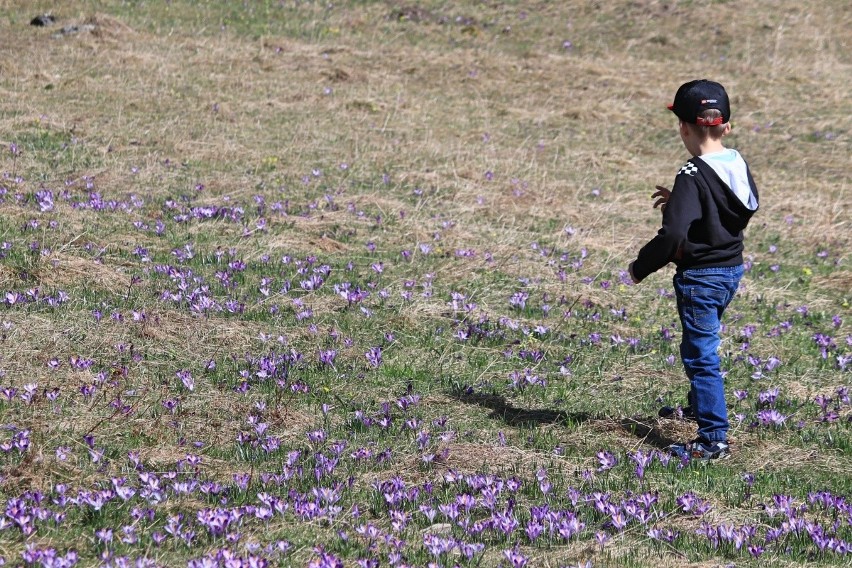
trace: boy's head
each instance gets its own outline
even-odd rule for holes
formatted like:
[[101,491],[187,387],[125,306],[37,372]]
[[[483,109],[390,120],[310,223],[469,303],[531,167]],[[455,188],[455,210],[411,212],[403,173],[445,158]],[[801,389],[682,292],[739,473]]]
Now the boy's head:
[[716,82],[703,79],[687,82],[678,89],[673,103],[667,107],[679,118],[682,123],[689,125],[690,129],[716,139],[720,138],[729,132],[730,106],[728,96],[723,86]]

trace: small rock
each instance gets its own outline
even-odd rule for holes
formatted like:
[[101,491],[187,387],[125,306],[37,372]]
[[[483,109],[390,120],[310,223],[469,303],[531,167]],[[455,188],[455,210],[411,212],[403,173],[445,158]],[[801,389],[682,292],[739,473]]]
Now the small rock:
[[453,525],[448,523],[435,523],[427,527],[421,531],[425,534],[436,534],[440,535],[447,534],[451,534],[452,532]]
[[30,22],[31,26],[43,27],[50,26],[56,23],[56,17],[49,13],[35,16]]

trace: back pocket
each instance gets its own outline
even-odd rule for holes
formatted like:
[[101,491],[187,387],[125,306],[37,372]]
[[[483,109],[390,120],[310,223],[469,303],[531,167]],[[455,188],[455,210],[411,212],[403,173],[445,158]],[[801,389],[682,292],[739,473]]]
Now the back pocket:
[[699,329],[706,331],[718,331],[720,327],[720,315],[726,305],[728,298],[728,293],[723,290],[711,290],[691,287],[688,296],[689,306],[693,319],[694,325]]

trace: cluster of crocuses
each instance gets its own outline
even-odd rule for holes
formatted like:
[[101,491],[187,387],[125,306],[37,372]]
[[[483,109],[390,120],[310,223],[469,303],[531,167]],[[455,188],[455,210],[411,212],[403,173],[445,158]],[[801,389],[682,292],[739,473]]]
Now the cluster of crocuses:
[[[839,352],[836,340],[830,335],[822,333],[815,333],[812,338],[814,343],[819,349],[822,359],[829,359],[831,353],[834,353],[838,366],[841,370],[845,370],[852,356],[852,353]],[[852,335],[848,335],[845,340],[846,346],[852,346]],[[840,319],[839,316],[835,316],[835,323],[839,326]]]
[[54,293],[46,293],[36,286],[22,291],[9,290],[4,293],[3,302],[8,307],[18,306],[28,304],[41,304],[52,307],[58,307],[69,301],[69,295],[64,291],[58,290]]
[[[27,180],[20,176],[14,176],[5,171],[2,176],[4,185],[0,185],[0,203],[13,203],[25,208],[31,207],[41,212],[52,212],[58,199],[76,209],[91,209],[97,211],[114,211],[118,210],[127,211],[142,207],[144,203],[142,199],[135,195],[130,195],[127,201],[113,200],[104,200],[101,194],[95,190],[95,182],[93,176],[84,176],[76,180],[69,179],[64,183],[64,187],[60,192],[43,186],[36,190],[27,191]],[[73,191],[82,185],[85,191],[85,195],[75,195]]]
[[[187,307],[194,313],[219,312],[242,314],[246,305],[248,286],[239,289],[241,281],[245,279],[244,273],[249,266],[236,256],[235,249],[213,251],[209,265],[188,266],[197,255],[193,245],[187,244],[171,251],[179,265],[155,264],[151,270],[154,275],[164,275],[170,279],[173,286],[160,291],[160,300],[176,306]],[[300,322],[312,319],[313,311],[300,296],[289,295],[291,291],[303,294],[319,291],[329,278],[332,268],[329,264],[314,265],[318,260],[312,254],[301,260],[284,254],[277,263],[267,255],[263,255],[254,268],[268,273],[258,278],[256,290],[250,291],[257,301],[268,305],[267,309],[270,314],[277,315],[283,307],[275,303],[267,303],[271,297],[289,298],[296,320]],[[357,305],[362,313],[368,318],[373,312],[364,305],[364,301],[371,296],[372,292],[345,280],[334,284],[334,293],[344,299],[350,307]],[[151,262],[149,251],[138,246],[133,253],[144,262]],[[375,295],[382,301],[391,294],[387,289],[379,289]],[[209,275],[204,274],[212,270],[218,287],[211,288]],[[367,288],[376,289],[376,282],[367,282]],[[376,264],[372,270],[381,272]],[[345,272],[354,270],[350,265]]]
[[[783,400],[783,406],[789,409],[789,414],[785,414],[778,408],[780,391],[777,386],[758,392],[754,420],[748,425],[753,428],[760,427],[780,427],[786,424],[790,415],[804,407],[815,407],[819,409],[819,413],[816,418],[816,423],[831,423],[838,422],[844,415],[848,421],[852,421],[852,413],[847,412],[852,409],[848,387],[836,387],[834,397],[822,394],[815,396],[812,401],[801,402],[789,400]],[[735,389],[733,393],[735,401],[740,402],[749,400],[749,391],[742,389]],[[739,422],[743,422],[747,419],[744,413],[736,412],[733,417]],[[795,427],[800,428],[805,425],[805,419],[799,419]]]
[[[814,403],[821,409],[822,415],[819,419],[823,422],[835,422],[840,419],[841,413],[852,408],[852,402],[850,399],[849,389],[846,387],[838,387],[835,392],[836,397],[831,397],[823,395],[817,395],[814,399]],[[852,421],[852,415],[848,415],[846,419]]]
[[[355,457],[346,455],[344,441],[329,441],[317,433],[310,442],[329,449],[313,452],[290,451],[279,473],[263,473],[252,482],[248,475],[235,476],[230,484],[203,479],[203,457],[189,454],[170,472],[149,472],[136,455],[129,456],[134,476],[111,478],[109,484],[75,489],[60,483],[47,494],[31,490],[5,501],[0,531],[20,531],[26,538],[80,523],[81,519],[103,511],[102,519],[112,519],[123,510],[129,514],[126,525],[91,527],[104,563],[117,566],[130,564],[118,552],[145,546],[181,548],[221,543],[240,547],[245,553],[226,548],[190,561],[189,566],[252,566],[272,562],[293,551],[288,541],[260,543],[253,540],[263,527],[280,521],[314,523],[334,528],[340,541],[356,543],[364,566],[380,560],[400,566],[421,557],[440,565],[458,556],[475,563],[488,544],[507,543],[513,553],[506,556],[513,565],[523,565],[524,555],[517,546],[553,546],[570,540],[592,538],[601,546],[622,532],[641,530],[650,538],[674,545],[691,539],[682,529],[676,530],[682,516],[704,520],[691,538],[705,539],[709,547],[758,556],[770,548],[786,547],[792,539],[811,543],[815,552],[845,555],[850,551],[852,508],[844,497],[825,492],[812,492],[804,503],[779,494],[763,505],[761,525],[712,524],[705,519],[712,505],[689,491],[663,504],[657,491],[625,491],[621,494],[594,488],[595,473],[589,476],[590,488],[569,487],[557,492],[547,470],[538,469],[532,479],[447,470],[439,480],[410,485],[399,477],[390,477],[366,487],[326,466],[331,459],[340,464]],[[25,563],[47,566],[73,566],[77,552],[29,547],[21,554]],[[630,454],[629,461],[644,469],[663,454]],[[619,460],[610,452],[601,452],[599,474],[616,468]],[[217,505],[181,511],[182,503],[191,496]],[[324,550],[316,556],[329,562],[337,556]]]
[[[779,367],[783,363],[776,357],[771,355],[763,362],[760,357],[750,353],[751,341],[758,328],[756,324],[749,324],[742,327],[736,335],[740,342],[739,354],[733,360],[746,362],[753,370],[751,377],[757,379],[765,378],[766,374]],[[810,335],[811,344],[816,347],[822,362],[830,361],[833,357],[836,370],[845,371],[852,355],[848,350],[852,345],[852,335],[845,335],[845,346],[838,344],[838,340],[828,333],[818,331]],[[786,319],[771,327],[769,331],[763,334],[769,337],[781,337],[789,333],[797,324],[791,319]],[[810,309],[804,305],[794,309],[797,316],[805,321],[805,328],[810,329],[814,326],[814,322],[806,320],[811,317]],[[843,325],[843,320],[838,314],[834,314],[831,319],[831,326],[835,331]],[[727,332],[727,327],[723,323],[722,330]]]
[[31,431],[28,429],[23,429],[19,428],[13,424],[9,425],[4,426],[11,434],[11,439],[0,442],[0,449],[4,454],[8,454],[13,451],[19,454],[21,454],[27,451],[30,445],[30,441]]

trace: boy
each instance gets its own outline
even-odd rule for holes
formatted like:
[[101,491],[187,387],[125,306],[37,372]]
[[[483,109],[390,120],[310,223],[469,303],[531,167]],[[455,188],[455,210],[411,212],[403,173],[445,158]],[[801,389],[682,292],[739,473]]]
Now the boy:
[[682,459],[723,459],[730,455],[727,433],[729,428],[723,381],[718,353],[720,322],[722,315],[735,293],[742,275],[743,230],[758,207],[758,192],[746,163],[737,151],[725,148],[721,139],[731,131],[729,98],[721,84],[707,80],[696,80],[684,84],[678,89],[673,104],[668,107],[679,119],[679,133],[686,148],[693,157],[679,170],[672,191],[657,186],[655,207],[662,206],[662,226],[655,237],[642,248],[628,269],[635,284],[672,261],[677,267],[673,282],[682,329],[681,358],[690,383],[689,404],[684,413],[694,415],[698,423],[698,437],[690,442],[673,444],[668,449]]

